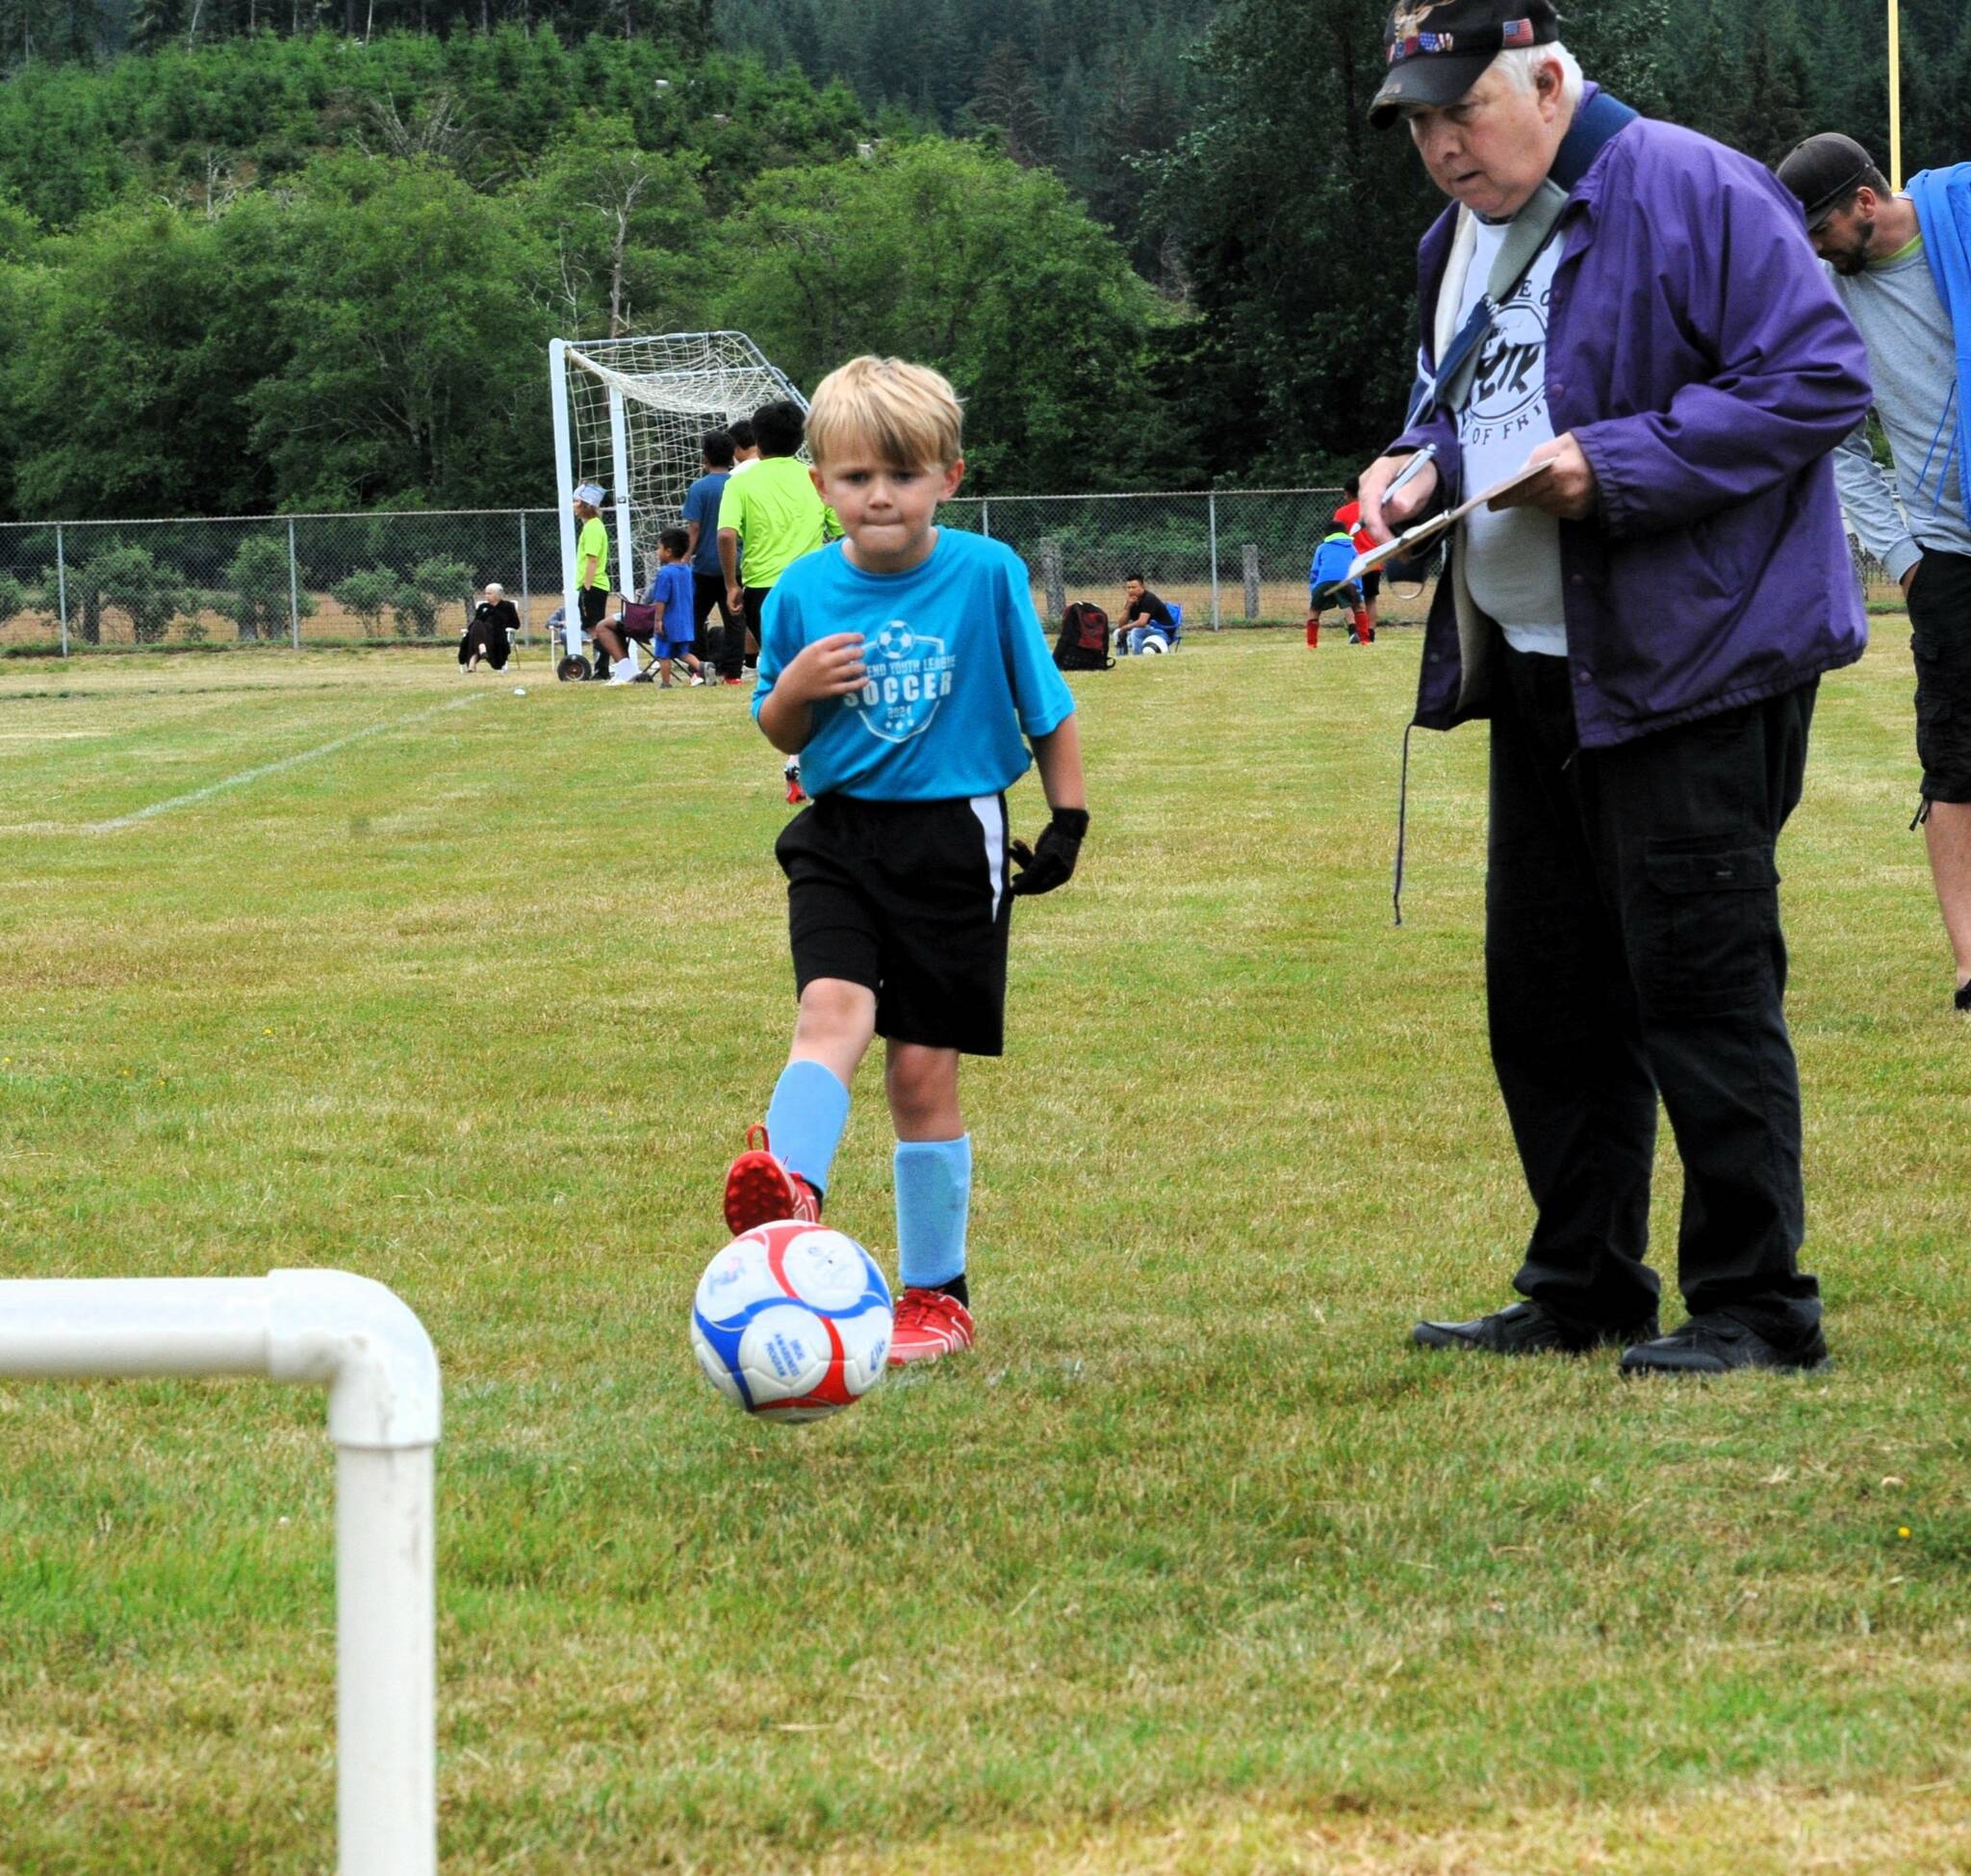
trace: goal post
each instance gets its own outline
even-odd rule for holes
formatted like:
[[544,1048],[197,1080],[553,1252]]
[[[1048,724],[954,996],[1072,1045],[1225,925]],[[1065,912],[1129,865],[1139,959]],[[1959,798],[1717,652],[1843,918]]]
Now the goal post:
[[10,1279],[0,1282],[0,1378],[259,1375],[279,1383],[326,1385],[329,1439],[336,1450],[337,1865],[340,1876],[436,1876],[435,1587],[434,1448],[440,1437],[442,1388],[436,1353],[419,1319],[392,1291],[368,1277],[334,1270],[281,1270],[260,1278]]
[[579,654],[580,634],[576,560],[576,533],[571,501],[576,483],[567,387],[567,341],[557,338],[550,342],[550,376],[553,389],[553,427],[563,598],[563,651],[569,657]]
[[615,529],[615,589],[633,599],[654,561],[657,532],[679,520],[684,495],[700,472],[702,433],[752,414],[762,404],[783,398],[807,407],[798,389],[742,331],[551,341],[550,362],[562,565],[564,655],[575,657],[580,651],[576,528],[571,509],[573,489],[587,480],[605,487]]

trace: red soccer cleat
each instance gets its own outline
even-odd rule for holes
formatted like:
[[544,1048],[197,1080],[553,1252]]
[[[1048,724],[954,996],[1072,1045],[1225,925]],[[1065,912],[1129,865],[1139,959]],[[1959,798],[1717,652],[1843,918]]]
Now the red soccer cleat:
[[765,1126],[756,1124],[748,1129],[749,1149],[733,1160],[727,1173],[723,1207],[729,1227],[735,1237],[766,1223],[786,1221],[820,1222],[821,1199],[810,1185],[769,1151]]
[[888,1365],[894,1367],[919,1361],[930,1361],[974,1347],[974,1322],[966,1306],[943,1291],[912,1287],[905,1290],[896,1305]]

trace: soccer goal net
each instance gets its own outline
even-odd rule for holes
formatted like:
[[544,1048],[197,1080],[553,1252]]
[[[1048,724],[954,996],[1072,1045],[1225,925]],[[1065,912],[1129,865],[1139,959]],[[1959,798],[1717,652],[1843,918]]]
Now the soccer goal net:
[[550,349],[561,527],[566,648],[572,655],[578,650],[576,536],[569,497],[583,482],[604,489],[603,514],[612,524],[616,559],[612,586],[633,599],[655,568],[656,532],[679,519],[685,492],[700,472],[702,436],[781,398],[806,406],[799,392],[743,332],[724,331],[595,340],[554,340]]

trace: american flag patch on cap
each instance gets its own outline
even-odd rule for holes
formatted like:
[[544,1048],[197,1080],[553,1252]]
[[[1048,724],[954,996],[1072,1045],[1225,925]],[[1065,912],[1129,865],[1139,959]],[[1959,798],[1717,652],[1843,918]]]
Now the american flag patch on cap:
[[1503,21],[1500,28],[1500,43],[1502,48],[1530,47],[1536,43],[1534,29],[1531,19],[1523,18]]

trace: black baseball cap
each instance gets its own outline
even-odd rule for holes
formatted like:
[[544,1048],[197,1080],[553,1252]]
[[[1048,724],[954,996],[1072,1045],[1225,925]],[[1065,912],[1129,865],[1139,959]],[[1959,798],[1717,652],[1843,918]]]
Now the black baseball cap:
[[1559,39],[1559,16],[1551,0],[1398,0],[1385,26],[1384,44],[1390,69],[1368,113],[1372,127],[1384,130],[1395,122],[1404,105],[1441,107],[1454,102],[1472,87],[1500,50],[1552,43]]
[[1841,133],[1829,132],[1809,137],[1799,144],[1775,167],[1778,179],[1800,200],[1809,233],[1825,221],[1841,198],[1878,170],[1864,145]]

